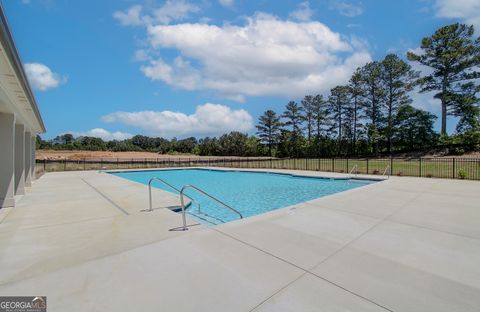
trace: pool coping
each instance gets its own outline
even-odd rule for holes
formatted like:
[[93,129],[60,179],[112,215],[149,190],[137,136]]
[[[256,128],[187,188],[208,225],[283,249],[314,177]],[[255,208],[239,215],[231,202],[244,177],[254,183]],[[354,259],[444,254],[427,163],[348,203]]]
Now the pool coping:
[[[137,168],[133,169],[123,169],[99,171],[102,173],[107,173],[111,176],[122,179],[127,180],[132,183],[138,184],[144,186],[148,186],[148,185],[121,177],[109,173],[133,172],[156,171],[190,170],[222,171],[237,172],[265,173],[295,177],[330,180],[354,180],[371,181],[375,183],[363,185],[350,189],[319,197],[306,201],[304,201],[287,206],[274,209],[258,214],[228,221],[218,224],[210,225],[202,222],[204,226],[216,228],[220,226],[224,226],[228,224],[238,223],[247,220],[249,221],[253,219],[277,213],[283,213],[288,210],[297,209],[299,205],[311,205],[320,200],[347,193],[360,190],[378,185],[378,182],[386,182],[390,180],[388,178],[380,179],[381,178],[359,177],[352,178],[346,177],[339,177],[337,178],[325,176],[314,176],[266,171],[272,169],[261,169],[255,170],[239,168],[217,168],[211,169],[211,167],[177,167],[172,167],[168,168],[151,168],[141,169]],[[181,195],[161,189],[159,189],[179,197]],[[196,221],[201,222],[197,216],[189,214]],[[181,214],[174,210],[170,209],[172,213]],[[311,173],[326,173],[319,171],[314,171]],[[332,173],[336,175],[341,175],[341,173]],[[185,206],[190,206],[191,202]],[[275,169],[278,170],[286,170],[284,169]]]
[[[256,170],[252,170],[252,168],[234,168],[212,167],[170,167],[168,168],[148,168],[142,169],[138,168],[132,169],[121,169],[103,170],[99,172],[106,173],[136,172],[155,171],[189,170],[221,171],[238,172],[242,172],[259,173],[281,175],[289,176],[293,177],[310,178],[318,179],[335,180],[358,180],[379,182],[383,181],[388,180],[388,176],[383,178],[378,176],[364,175],[362,174],[361,176],[348,174],[344,173],[330,173],[336,175],[344,175],[331,177],[322,175],[320,176],[312,176],[300,174],[285,173],[270,171],[271,170],[285,170],[294,171],[290,169],[272,168],[259,168]],[[327,173],[322,171],[310,171],[316,173]]]

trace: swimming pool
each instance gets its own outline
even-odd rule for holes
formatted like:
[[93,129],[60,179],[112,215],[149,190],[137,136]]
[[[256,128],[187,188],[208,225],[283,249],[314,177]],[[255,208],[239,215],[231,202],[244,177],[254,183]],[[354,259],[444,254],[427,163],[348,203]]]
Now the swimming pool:
[[[272,210],[289,206],[321,197],[370,184],[374,182],[370,180],[344,179],[334,179],[298,176],[285,174],[262,172],[200,169],[168,169],[164,170],[118,172],[109,172],[113,175],[148,185],[149,180],[153,177],[159,177],[179,189],[188,184],[192,184],[224,202],[239,211],[244,218],[264,213]],[[238,215],[203,195],[189,188],[185,193],[201,205],[200,211],[196,205],[190,205],[186,211],[203,223],[216,224],[227,222],[238,219]],[[174,193],[179,194],[157,181],[153,181],[152,186]]]

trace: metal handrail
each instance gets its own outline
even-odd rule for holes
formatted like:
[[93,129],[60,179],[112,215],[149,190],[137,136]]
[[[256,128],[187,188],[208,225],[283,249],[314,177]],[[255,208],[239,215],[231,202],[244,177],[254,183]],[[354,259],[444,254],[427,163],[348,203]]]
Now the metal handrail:
[[[383,176],[385,176],[388,170],[391,168],[390,165],[387,165],[382,175]],[[388,175],[387,178],[389,178],[391,174],[391,170],[390,170]]]
[[[357,164],[355,164],[351,170],[350,169],[349,175],[351,175],[354,170],[358,168]],[[357,173],[354,174],[357,175]]]
[[[152,202],[152,185],[151,185],[154,180],[156,180],[160,182],[174,190],[179,193],[181,192],[181,191],[172,185],[162,179],[157,177],[154,177],[150,179],[148,183],[149,191],[149,208],[150,209],[146,210],[150,212],[153,211]],[[198,205],[199,211],[200,209],[200,204],[197,202],[192,198],[186,195],[192,202]]]
[[243,215],[237,210],[231,207],[225,203],[216,198],[202,190],[193,185],[184,185],[180,191],[180,196],[181,202],[182,212],[183,230],[188,230],[186,222],[186,214],[184,200],[184,195],[186,196],[184,193],[186,189],[191,188],[199,192],[227,208],[228,209],[239,215],[240,219],[243,219]]

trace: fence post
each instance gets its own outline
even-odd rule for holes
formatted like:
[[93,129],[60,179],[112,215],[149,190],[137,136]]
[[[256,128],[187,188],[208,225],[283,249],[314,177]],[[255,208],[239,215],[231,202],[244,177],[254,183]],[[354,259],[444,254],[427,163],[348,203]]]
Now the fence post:
[[369,174],[369,160],[367,157],[366,162],[366,174]]
[[46,157],[44,160],[43,169],[44,167],[44,172],[46,172]]
[[455,173],[456,169],[455,171],[456,163],[456,158],[453,158],[452,171],[452,179],[455,179]]
[[66,171],[66,156],[64,159],[64,171]]
[[390,175],[393,175],[393,158],[391,155],[390,162]]
[[346,173],[350,172],[349,171],[349,160],[347,156],[346,161],[346,168],[347,166]]
[[335,157],[333,157],[332,160],[332,172],[335,172]]
[[422,177],[422,159],[420,156],[419,161],[419,177]]

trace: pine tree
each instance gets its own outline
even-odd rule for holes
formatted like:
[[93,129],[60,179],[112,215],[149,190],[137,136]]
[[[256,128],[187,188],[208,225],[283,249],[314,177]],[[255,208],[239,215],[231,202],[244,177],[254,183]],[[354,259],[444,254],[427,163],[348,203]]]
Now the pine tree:
[[328,104],[324,99],[322,95],[316,95],[313,99],[312,106],[314,122],[316,130],[316,136],[317,142],[319,142],[322,134],[323,128],[324,126],[328,126],[329,124],[328,108]]
[[304,97],[304,98],[301,102],[303,111],[304,113],[304,119],[306,123],[307,135],[308,142],[310,145],[314,126],[315,119],[314,121],[314,98],[312,95],[308,95]]
[[447,135],[447,115],[452,114],[456,109],[461,109],[461,103],[469,98],[462,97],[462,90],[464,85],[472,80],[480,78],[480,38],[474,39],[474,27],[463,24],[456,23],[438,29],[432,36],[423,38],[421,44],[422,54],[416,54],[410,51],[407,55],[409,60],[417,62],[432,69],[432,73],[421,78],[418,81],[422,88],[420,92],[425,92],[436,91],[435,98],[440,99],[442,108],[441,125],[441,135]]
[[356,146],[358,138],[358,134],[359,130],[362,126],[360,122],[361,114],[361,109],[363,105],[362,98],[364,91],[362,88],[362,77],[359,69],[357,69],[352,76],[349,82],[350,95],[352,115],[352,150],[355,155],[356,153]]
[[337,86],[331,90],[331,93],[329,97],[329,103],[330,111],[332,118],[333,122],[333,126],[332,130],[337,134],[337,152],[340,152],[342,149],[342,131],[347,125],[345,116],[349,114],[350,106],[349,108],[350,100],[350,90],[348,86]]
[[413,70],[409,64],[402,60],[395,54],[388,54],[381,63],[383,80],[384,80],[386,115],[386,120],[385,135],[387,139],[387,150],[389,154],[392,149],[393,125],[395,116],[400,108],[411,103],[412,101],[408,93],[408,92],[412,90],[416,79],[418,78],[419,74]]
[[261,141],[267,144],[269,151],[269,155],[272,156],[272,149],[274,145],[278,143],[281,128],[282,124],[280,121],[280,119],[275,112],[271,110],[266,110],[263,115],[259,117],[259,121],[256,127],[258,131],[257,132],[258,136],[260,137]]
[[373,153],[377,153],[378,147],[378,142],[380,138],[380,129],[382,125],[383,119],[382,106],[385,102],[385,93],[381,67],[380,62],[370,62],[363,66],[359,71],[361,78],[363,92],[362,93],[363,97],[362,102],[364,112],[368,121],[367,126],[367,132],[371,146],[373,150]]
[[286,105],[286,109],[282,116],[286,121],[283,125],[291,127],[291,134],[290,136],[291,144],[293,147],[294,153],[298,155],[299,150],[298,149],[300,140],[303,134],[302,121],[303,123],[304,118],[302,114],[303,110],[295,101],[291,101]]
[[480,132],[480,99],[476,95],[480,90],[480,86],[477,86],[472,82],[463,85],[459,95],[455,105],[453,114],[458,117],[460,117],[457,125],[456,130],[459,134],[461,133],[474,132]]

